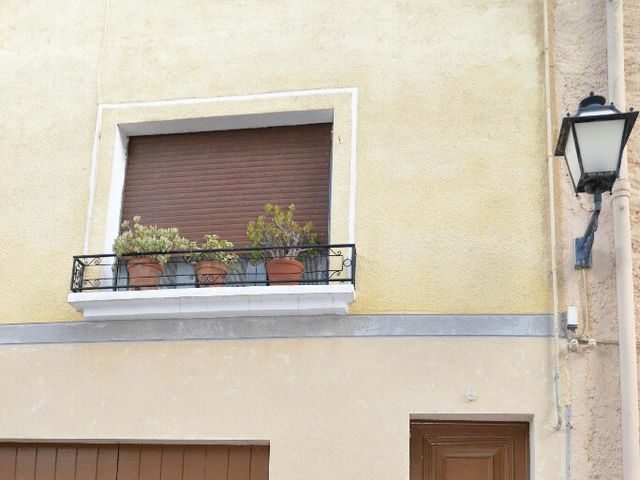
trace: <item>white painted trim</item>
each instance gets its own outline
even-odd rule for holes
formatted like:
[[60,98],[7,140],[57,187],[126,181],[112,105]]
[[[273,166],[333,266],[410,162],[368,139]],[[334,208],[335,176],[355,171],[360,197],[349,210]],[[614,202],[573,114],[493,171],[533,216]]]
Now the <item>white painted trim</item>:
[[121,133],[127,137],[142,135],[154,135],[216,131],[239,129],[246,129],[324,123],[332,123],[334,118],[333,109],[315,109],[309,110],[285,111],[253,114],[233,115],[154,121],[120,124]]
[[88,254],[89,242],[89,235],[93,212],[97,175],[97,168],[98,154],[100,139],[100,133],[102,121],[102,113],[103,107],[98,105],[96,116],[96,126],[94,134],[89,180],[87,212],[83,244],[83,254]]
[[351,112],[352,116],[351,129],[351,137],[350,182],[349,210],[348,231],[348,242],[354,244],[355,244],[355,237],[356,193],[356,180],[357,170],[356,166],[357,148],[357,113],[358,91],[356,87],[351,94]]
[[536,479],[535,471],[536,461],[536,442],[534,414],[516,414],[488,412],[486,413],[462,413],[443,413],[421,414],[410,414],[410,421],[444,421],[461,422],[468,421],[491,422],[525,422],[529,424],[529,464],[530,480]]
[[122,206],[122,198],[124,187],[126,173],[127,153],[128,137],[124,134],[119,126],[116,125],[114,152],[112,164],[112,171],[108,203],[107,218],[107,222],[105,232],[104,252],[112,252],[113,244],[119,233],[119,230]]
[[85,320],[176,319],[196,319],[251,316],[324,315],[342,315],[347,313],[347,306],[355,300],[355,292],[352,284],[337,284],[333,285],[269,286],[168,289],[140,291],[69,293],[67,302],[84,315]]
[[123,108],[158,107],[162,107],[178,105],[185,105],[202,104],[235,101],[244,101],[288,97],[296,97],[339,94],[348,93],[352,95],[357,94],[357,87],[339,87],[334,88],[299,90],[261,93],[255,94],[237,95],[203,98],[196,98],[139,102],[110,103],[102,104],[102,107],[106,109]]
[[46,443],[69,444],[136,444],[169,445],[247,445],[270,446],[270,440],[236,439],[232,440],[204,438],[200,439],[191,437],[182,439],[174,437],[169,438],[155,437],[150,438],[140,437],[119,438],[117,439],[111,437],[105,438],[94,437],[90,438],[81,437],[77,438],[35,438],[31,437],[21,438],[9,437],[7,438],[0,438],[0,442],[7,443],[36,443],[41,444]]
[[516,413],[476,412],[472,413],[466,412],[459,412],[457,413],[440,413],[418,414],[410,414],[410,421],[470,421],[501,422],[528,422],[533,425],[534,414],[525,413]]

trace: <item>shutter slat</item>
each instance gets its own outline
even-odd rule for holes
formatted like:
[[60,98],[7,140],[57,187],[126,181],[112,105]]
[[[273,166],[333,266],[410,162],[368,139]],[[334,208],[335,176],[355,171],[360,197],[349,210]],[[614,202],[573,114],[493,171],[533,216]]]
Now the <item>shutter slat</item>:
[[161,480],[161,468],[162,446],[150,445],[142,445],[141,449],[139,471],[139,480]]
[[250,476],[250,480],[268,480],[269,470],[269,446],[253,446],[252,449]]
[[[175,201],[179,201],[183,199],[189,204],[200,204],[215,201],[219,206],[224,207],[225,202],[237,204],[238,202],[247,201],[254,203],[260,207],[256,210],[256,214],[263,211],[264,200],[275,199],[282,199],[281,201],[286,202],[289,197],[290,190],[280,188],[272,190],[268,196],[260,191],[245,193],[241,196],[231,191],[222,192],[222,188],[216,188],[212,187],[207,189],[195,189],[191,190],[181,189],[179,191],[163,193],[161,192],[149,192],[147,195],[141,194],[131,197],[129,206],[133,208],[142,208],[156,201],[167,204],[167,200]],[[299,192],[297,196],[296,211],[309,210],[309,203],[316,202],[320,204],[328,204],[327,194],[324,189],[307,189]],[[304,207],[302,205],[302,200],[307,200]],[[193,194],[199,194],[195,200]]]
[[138,480],[139,475],[140,455],[140,445],[119,445],[118,464],[118,480]]
[[55,470],[55,480],[75,480],[76,458],[76,447],[69,445],[60,445],[57,450],[57,454]]
[[229,460],[227,476],[228,480],[250,480],[251,452],[251,446],[230,446],[229,453]]
[[[252,178],[263,179],[265,174],[276,173],[275,179],[291,177],[301,178],[303,167],[298,167],[289,169],[283,168],[265,168],[261,166],[258,168],[245,168],[240,172],[237,168],[229,169],[222,169],[218,171],[205,170],[198,172],[197,180],[194,177],[195,169],[189,169],[185,168],[180,171],[175,173],[171,173],[156,167],[147,167],[146,172],[140,172],[130,171],[133,176],[133,181],[128,185],[133,185],[144,182],[144,180],[151,179],[154,183],[165,179],[168,181],[184,179],[191,181],[207,179],[215,181],[232,181],[236,183],[242,182]],[[327,177],[326,165],[309,165],[304,168],[304,178],[310,181],[318,176]]]
[[[187,158],[196,165],[206,166],[213,157],[220,166],[235,164],[234,161],[240,154],[250,166],[252,163],[269,164],[269,162],[276,163],[278,158],[286,159],[295,164],[299,159],[302,154],[305,157],[322,157],[331,149],[327,148],[320,148],[316,149],[304,148],[293,148],[286,145],[278,145],[277,148],[266,148],[259,146],[253,146],[253,148],[260,148],[260,151],[250,150],[240,150],[210,151],[204,150],[197,153],[190,152],[186,153],[175,149],[149,152],[145,152],[138,148],[130,153],[136,155],[141,154],[146,156],[152,154],[153,156],[149,156],[141,161],[140,165],[149,165],[157,163],[164,164],[168,167],[178,167],[181,165],[173,163],[177,155],[183,158]],[[193,148],[194,144],[189,146]]]
[[36,447],[32,445],[21,445],[18,447],[15,467],[15,480],[32,480],[35,476]]
[[101,445],[98,447],[97,470],[96,480],[111,480],[116,477],[118,460],[118,445]]
[[184,447],[177,445],[165,445],[162,450],[161,465],[161,480],[182,480],[182,476],[184,457]]
[[[163,188],[168,193],[181,193],[185,191],[193,191],[210,192],[214,189],[225,189],[230,195],[247,194],[254,194],[266,189],[267,185],[271,185],[270,193],[275,188],[283,192],[292,192],[291,184],[281,179],[272,182],[264,181],[264,176],[258,181],[251,182],[247,187],[252,187],[251,191],[245,192],[238,183],[250,182],[250,179],[244,179],[237,183],[233,182],[222,182],[201,180],[188,183],[181,181],[174,183],[167,179],[157,183],[139,184],[135,186],[131,186],[124,192],[132,197],[143,197],[150,194],[162,195],[158,188]],[[328,178],[326,177],[317,179],[316,182],[303,186],[298,187],[295,191],[306,192],[316,192],[325,190]]]
[[98,450],[96,445],[79,445],[77,449],[77,458],[75,480],[96,480],[97,470],[96,472]]
[[[324,178],[329,176],[325,165],[307,165],[306,167],[286,168],[273,169],[261,166],[258,168],[244,168],[241,172],[227,169],[213,172],[209,171],[200,171],[197,180],[217,181],[221,183],[228,182],[238,183],[245,182],[249,179],[264,179],[265,174],[274,171],[277,173],[276,179],[281,178],[293,177],[300,178],[300,169],[304,168],[304,173],[309,178],[309,182],[313,178]],[[152,171],[148,172],[131,172],[134,177],[144,175],[135,182],[131,182],[130,185],[144,184],[144,180],[150,179],[155,183],[164,180],[167,182],[179,181],[192,182],[195,180],[191,171],[183,169],[175,173],[170,173],[165,170],[156,168]]]
[[[56,447],[51,445],[42,445],[37,447],[37,454],[34,480],[54,480],[56,456]],[[98,478],[93,480],[101,480],[99,476]]]
[[142,223],[177,227],[183,235],[193,240],[200,240],[205,233],[216,233],[240,246],[247,245],[245,232],[247,223],[261,213],[264,203],[275,203],[285,207],[292,203],[296,203],[296,220],[301,223],[312,220],[322,242],[328,242],[330,165],[331,151],[331,124],[305,125],[194,133],[131,137],[130,143],[123,202],[123,219],[130,219],[136,215],[142,216]]
[[[240,208],[235,211],[217,215],[213,218],[206,209],[194,209],[184,214],[181,219],[181,223],[186,224],[193,223],[194,219],[199,218],[207,218],[214,222],[217,220],[222,221],[231,225],[241,225],[246,226],[246,223],[237,219],[237,215],[241,213],[251,214],[253,210]],[[176,214],[182,214],[182,208],[177,208],[174,210],[164,211],[153,214],[153,218],[162,221],[160,222],[152,223],[161,226],[160,223],[165,224],[172,221]],[[320,211],[312,211],[310,212],[305,212],[305,218],[310,219],[314,218],[319,219],[324,218],[324,212]]]
[[207,447],[205,469],[205,480],[228,480],[229,451],[229,446],[223,445],[212,445]]
[[184,455],[183,472],[183,476],[182,480],[205,480],[206,460],[206,446],[195,446],[185,449]]

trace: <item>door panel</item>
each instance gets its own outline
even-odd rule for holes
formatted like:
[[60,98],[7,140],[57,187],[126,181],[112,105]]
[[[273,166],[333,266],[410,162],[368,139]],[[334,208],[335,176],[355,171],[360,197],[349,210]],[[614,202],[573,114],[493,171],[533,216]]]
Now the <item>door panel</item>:
[[17,456],[15,464],[15,476],[16,480],[29,480],[33,479],[35,472],[36,448],[32,446],[23,446],[17,449]]
[[82,445],[77,448],[77,458],[76,465],[75,480],[95,480],[96,478],[97,463],[98,449],[96,445]]
[[111,480],[117,476],[118,452],[119,449],[117,445],[102,445],[98,447],[97,472],[97,480]]
[[133,445],[123,445],[119,447],[117,475],[117,480],[138,480],[140,461],[140,447]]
[[411,426],[411,480],[529,480],[529,470],[528,423],[444,422],[413,422]]
[[[35,480],[54,480],[55,471],[56,453],[57,449],[52,446],[39,446],[37,449],[37,456],[35,468]],[[100,480],[100,476],[96,478]]]
[[107,445],[91,444],[69,444],[0,443],[0,480],[268,480],[269,446],[245,445],[161,445],[111,444]]
[[55,476],[55,480],[75,480],[76,460],[76,453],[77,449],[72,446],[65,445],[58,448],[56,461]]

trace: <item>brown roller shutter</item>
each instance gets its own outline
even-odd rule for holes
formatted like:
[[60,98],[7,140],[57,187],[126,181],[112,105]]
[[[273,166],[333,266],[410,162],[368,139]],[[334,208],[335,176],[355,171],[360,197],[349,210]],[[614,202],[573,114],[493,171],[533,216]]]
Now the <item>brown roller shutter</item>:
[[142,445],[50,444],[6,443],[0,445],[0,480],[208,480],[268,480],[268,469],[269,447],[253,445]]
[[265,203],[284,205],[296,203],[296,219],[301,222],[312,220],[322,242],[328,242],[331,142],[331,124],[305,125],[180,134],[130,137],[123,205],[123,220],[138,215],[142,217],[142,223],[178,227],[182,235],[194,240],[200,240],[204,234],[215,233],[239,245],[247,245],[246,232],[247,222],[260,214]]

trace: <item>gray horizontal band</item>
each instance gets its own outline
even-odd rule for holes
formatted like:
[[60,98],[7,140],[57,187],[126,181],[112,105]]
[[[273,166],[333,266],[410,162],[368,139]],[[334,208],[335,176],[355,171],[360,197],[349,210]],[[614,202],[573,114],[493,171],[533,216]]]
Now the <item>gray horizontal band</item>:
[[17,344],[74,343],[91,342],[123,342],[201,340],[348,337],[366,337],[483,336],[506,337],[547,337],[552,335],[552,316],[548,314],[523,314],[519,315],[333,315],[311,316],[247,317],[177,320],[131,320],[85,321],[50,323],[10,324],[0,325],[0,344],[8,345]]

